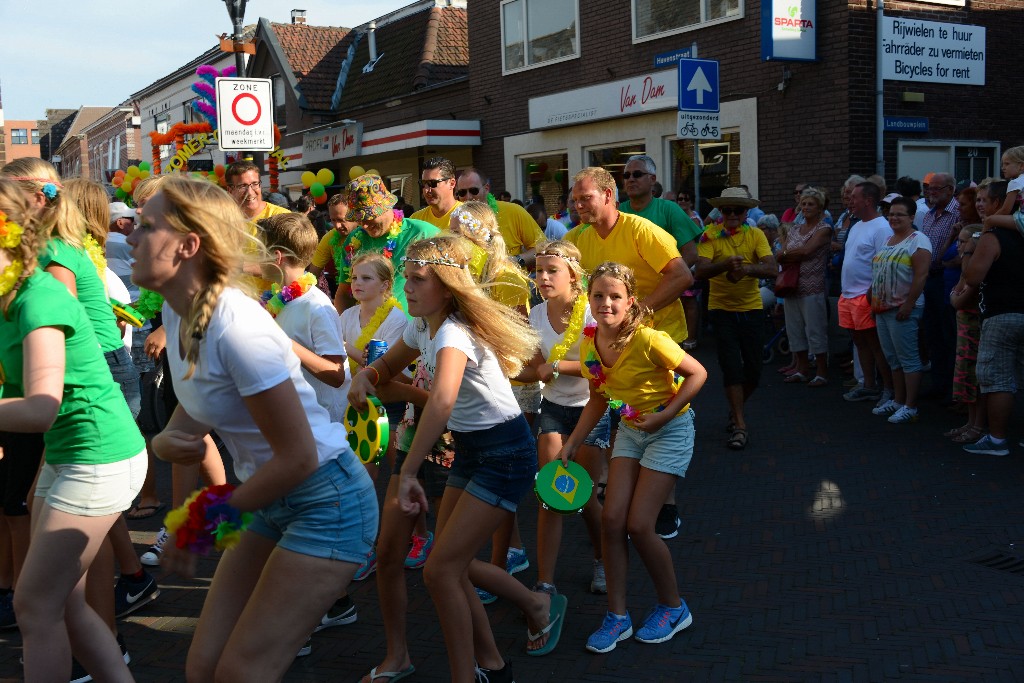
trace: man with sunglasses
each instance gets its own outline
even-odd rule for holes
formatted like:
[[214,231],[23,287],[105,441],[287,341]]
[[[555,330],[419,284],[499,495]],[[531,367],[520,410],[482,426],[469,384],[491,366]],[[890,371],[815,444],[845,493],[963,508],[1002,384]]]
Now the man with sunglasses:
[[244,216],[254,225],[260,220],[278,214],[290,212],[286,209],[264,201],[262,195],[259,167],[251,161],[245,160],[230,164],[225,173],[225,180],[229,192],[241,209]]
[[452,161],[444,157],[437,156],[427,159],[424,163],[419,184],[423,198],[428,206],[412,214],[411,219],[427,222],[443,231],[447,231],[453,211],[461,204],[455,197],[455,167]]
[[[522,206],[509,202],[496,200],[492,206],[496,206],[498,227],[505,242],[509,256],[523,267],[532,270],[535,258],[535,245],[545,237],[536,222]],[[487,202],[490,191],[489,179],[477,169],[469,168],[462,171],[456,183],[456,196],[459,201],[476,201]]]
[[740,186],[723,189],[720,197],[708,201],[721,212],[723,223],[710,225],[699,239],[696,277],[710,280],[709,318],[713,327],[726,397],[730,407],[727,448],[741,451],[748,444],[748,429],[743,406],[757,388],[761,374],[764,318],[759,279],[774,278],[779,271],[764,233],[748,223],[748,210],[760,203]]

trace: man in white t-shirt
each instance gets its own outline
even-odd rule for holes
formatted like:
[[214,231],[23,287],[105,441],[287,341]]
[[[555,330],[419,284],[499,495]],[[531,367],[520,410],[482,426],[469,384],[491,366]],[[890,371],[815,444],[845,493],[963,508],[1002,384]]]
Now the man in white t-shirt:
[[[850,202],[851,210],[860,221],[849,229],[841,275],[842,290],[838,305],[839,325],[851,331],[864,374],[864,385],[855,387],[843,396],[848,401],[878,401],[878,407],[892,398],[892,373],[882,351],[869,301],[868,293],[872,280],[872,259],[893,233],[887,220],[879,214],[880,191],[877,185],[870,182],[861,182],[853,189]],[[876,369],[882,378],[884,390],[879,390],[876,381]]]
[[131,282],[132,265],[131,250],[126,241],[127,236],[134,230],[136,209],[128,207],[124,202],[111,202],[109,206],[111,220],[105,250],[108,268],[118,276],[128,290],[132,300],[138,297],[138,286]]

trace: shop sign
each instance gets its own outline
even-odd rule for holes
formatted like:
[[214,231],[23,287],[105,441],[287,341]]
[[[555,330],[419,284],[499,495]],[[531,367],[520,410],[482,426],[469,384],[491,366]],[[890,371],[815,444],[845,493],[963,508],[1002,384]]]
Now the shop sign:
[[986,29],[981,26],[944,23],[885,16],[882,23],[882,77],[889,80],[944,83],[954,85],[985,85]]
[[362,123],[353,123],[344,126],[311,132],[303,135],[302,164],[316,163],[361,155],[362,133]]
[[816,0],[761,0],[761,55],[763,61],[817,61],[816,46],[817,25],[816,10]]
[[677,71],[665,69],[613,82],[596,85],[529,99],[529,120],[531,129],[559,127],[615,118],[630,115],[677,108],[678,98]]

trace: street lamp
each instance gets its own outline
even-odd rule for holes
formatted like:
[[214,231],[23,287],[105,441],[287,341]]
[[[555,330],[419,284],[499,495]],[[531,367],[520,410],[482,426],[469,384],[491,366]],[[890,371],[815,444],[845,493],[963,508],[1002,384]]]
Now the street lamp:
[[[238,44],[242,39],[245,11],[247,0],[224,0],[230,18],[233,24],[233,43]],[[236,71],[236,77],[240,78],[244,76],[244,58],[242,52],[235,51]]]

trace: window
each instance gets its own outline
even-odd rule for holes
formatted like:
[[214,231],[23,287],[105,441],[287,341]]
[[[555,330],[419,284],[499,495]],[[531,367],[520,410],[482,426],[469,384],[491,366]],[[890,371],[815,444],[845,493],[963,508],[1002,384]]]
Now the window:
[[506,0],[501,7],[501,16],[503,48],[503,72],[508,73],[549,63],[578,57],[579,29],[577,0]]
[[642,141],[624,145],[588,150],[588,161],[587,166],[599,166],[610,172],[615,179],[618,194],[621,200],[625,197],[623,187],[622,172],[629,157],[646,153],[645,145]]
[[[742,182],[740,175],[741,144],[739,131],[723,132],[721,141],[700,141],[699,146],[701,162],[699,195],[701,199],[701,206],[695,208],[702,217],[707,215],[712,209],[706,197],[718,197],[724,188],[739,186]],[[670,188],[667,184],[665,189],[677,192],[682,189],[694,192],[695,187],[694,160],[694,140],[669,140],[669,157],[671,161]],[[661,176],[669,180],[669,174]]]
[[274,106],[273,120],[277,125],[280,130],[286,129],[286,91],[284,79],[278,74],[271,76],[272,84],[272,95]]
[[40,145],[40,135],[38,129],[31,129],[31,145]]
[[[567,193],[571,178],[568,173],[568,157],[566,153],[556,153],[519,159],[523,184],[519,198],[527,205],[537,199],[541,199],[549,214],[553,215],[557,210],[560,196]],[[508,188],[515,198],[516,193]]]
[[706,25],[743,17],[743,0],[632,0],[633,10],[633,41],[639,42],[693,29]]
[[11,144],[20,145],[28,145],[28,129],[22,128],[13,128],[11,131]]

